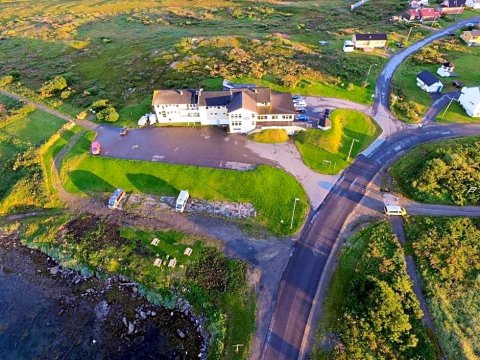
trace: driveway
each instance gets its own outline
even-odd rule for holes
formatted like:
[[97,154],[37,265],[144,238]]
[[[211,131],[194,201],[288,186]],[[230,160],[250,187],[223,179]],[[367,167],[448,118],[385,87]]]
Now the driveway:
[[457,91],[455,92],[447,93],[442,95],[436,99],[434,101],[430,108],[429,108],[421,122],[425,124],[434,122],[436,117],[441,111],[452,99],[457,101],[460,96],[461,92]]
[[277,165],[274,161],[260,156],[246,147],[248,141],[245,136],[234,134],[227,134],[224,130],[214,127],[177,128],[157,127],[133,129],[125,136],[121,137],[119,133],[119,128],[106,125],[97,128],[97,140],[102,144],[102,155],[109,157],[162,162],[188,165],[192,165],[243,170],[262,164]]

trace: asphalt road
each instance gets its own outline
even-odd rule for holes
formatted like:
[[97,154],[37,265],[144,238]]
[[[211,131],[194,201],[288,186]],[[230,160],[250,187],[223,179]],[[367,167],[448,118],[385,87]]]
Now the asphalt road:
[[404,151],[424,142],[461,136],[476,135],[480,134],[480,125],[451,125],[447,126],[434,125],[421,128],[408,130],[394,135],[384,142],[367,156],[362,155],[357,158],[335,185],[294,247],[294,252],[290,259],[279,286],[276,302],[270,326],[260,359],[296,359],[303,356],[303,351],[309,347],[301,344],[309,337],[314,325],[309,326],[309,319],[315,296],[329,257],[333,250],[340,232],[347,218],[355,209],[357,205],[362,199],[369,183],[380,169],[401,155]]
[[461,93],[462,92],[458,91],[456,92],[448,93],[444,94],[433,102],[433,103],[426,113],[423,119],[422,118],[422,123],[426,124],[429,123],[434,122],[434,121],[436,117],[445,106],[452,100],[458,100],[459,97]]
[[404,206],[407,211],[409,215],[437,216],[455,216],[476,217],[480,217],[480,206],[456,206],[440,205],[430,204],[410,203]]

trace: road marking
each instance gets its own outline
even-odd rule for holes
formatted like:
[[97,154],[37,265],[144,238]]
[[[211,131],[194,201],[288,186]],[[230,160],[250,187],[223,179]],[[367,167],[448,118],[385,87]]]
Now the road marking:
[[400,145],[396,145],[398,146],[394,147],[394,150],[397,152],[402,149],[402,146]]
[[446,132],[441,132],[442,136],[443,135],[451,134],[451,131],[444,131]]

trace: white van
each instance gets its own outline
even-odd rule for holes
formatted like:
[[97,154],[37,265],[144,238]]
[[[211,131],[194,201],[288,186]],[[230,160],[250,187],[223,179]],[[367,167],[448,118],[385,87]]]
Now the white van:
[[176,202],[176,211],[179,212],[183,212],[185,209],[189,196],[189,192],[186,190],[182,190],[179,195]]
[[391,215],[396,215],[403,216],[407,214],[405,209],[402,207],[395,205],[385,205],[384,208],[385,214],[390,216]]

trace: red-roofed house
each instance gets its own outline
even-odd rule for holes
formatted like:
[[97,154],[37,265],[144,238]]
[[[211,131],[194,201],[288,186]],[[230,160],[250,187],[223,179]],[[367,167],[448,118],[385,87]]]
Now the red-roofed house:
[[418,9],[410,9],[406,11],[405,11],[403,15],[403,17],[405,20],[412,21],[416,20],[419,18]]
[[418,17],[421,22],[431,22],[436,21],[440,18],[441,14],[440,11],[436,11],[435,9],[431,8],[423,8],[418,10]]

